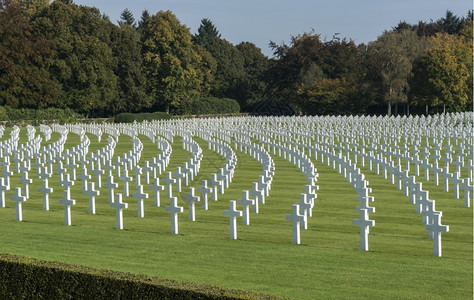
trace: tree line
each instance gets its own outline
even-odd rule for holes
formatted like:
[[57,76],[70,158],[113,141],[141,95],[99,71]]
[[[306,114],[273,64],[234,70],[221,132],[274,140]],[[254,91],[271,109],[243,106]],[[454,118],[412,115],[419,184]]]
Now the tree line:
[[193,35],[170,10],[151,14],[145,9],[137,22],[129,9],[124,9],[118,24],[114,24],[96,8],[74,4],[71,0],[52,1],[46,0],[0,0],[0,105],[15,108],[70,108],[89,117],[109,117],[124,112],[141,112],[162,111],[175,114],[186,114],[203,98],[235,99],[239,103],[241,111],[250,112],[263,103],[274,102],[283,103],[304,114],[382,114],[421,113],[472,110],[473,72],[472,11],[465,17],[459,17],[448,11],[440,20],[413,24],[402,22],[381,34],[375,42],[357,45],[352,40],[335,35],[331,40],[323,39],[314,31],[293,36],[289,44],[268,43],[275,55],[268,59],[254,43],[246,42],[234,45],[223,38],[211,20],[203,18],[197,33]]

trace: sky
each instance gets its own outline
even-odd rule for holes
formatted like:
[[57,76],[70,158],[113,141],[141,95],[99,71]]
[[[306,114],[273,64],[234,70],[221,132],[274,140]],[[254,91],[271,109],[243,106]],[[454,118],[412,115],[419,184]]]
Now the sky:
[[274,54],[268,46],[270,41],[280,44],[289,42],[292,36],[313,31],[321,35],[322,39],[330,39],[336,34],[354,40],[356,44],[365,43],[376,40],[379,35],[395,26],[401,21],[405,21],[411,24],[416,24],[420,20],[424,21],[437,20],[445,16],[446,10],[451,10],[455,15],[465,17],[468,11],[473,8],[473,0],[290,0],[111,0],[74,0],[75,4],[98,7],[102,14],[109,16],[111,21],[116,24],[120,17],[121,12],[126,8],[132,12],[136,20],[140,20],[142,11],[146,8],[151,15],[161,10],[170,10],[175,14],[180,22],[190,28],[192,34],[196,33],[203,18],[209,18],[219,31],[222,37],[235,45],[243,41],[251,42],[261,49],[262,53],[270,57]]

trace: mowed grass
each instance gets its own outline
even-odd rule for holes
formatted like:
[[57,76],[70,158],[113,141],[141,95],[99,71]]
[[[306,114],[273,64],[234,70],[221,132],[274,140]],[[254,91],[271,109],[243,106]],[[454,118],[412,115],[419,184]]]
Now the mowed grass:
[[[250,290],[281,296],[304,299],[327,298],[387,298],[472,299],[473,266],[472,253],[472,209],[463,207],[463,200],[452,199],[451,193],[442,193],[442,188],[423,183],[423,187],[430,190],[430,198],[435,199],[437,209],[443,211],[442,223],[450,226],[450,232],[442,234],[443,258],[432,257],[432,241],[428,237],[420,216],[406,197],[385,179],[363,168],[373,190],[375,213],[369,215],[376,222],[369,235],[369,252],[359,251],[359,227],[351,224],[358,216],[355,190],[340,174],[315,160],[319,175],[318,183],[320,188],[308,229],[301,232],[301,245],[292,245],[292,224],[284,217],[291,212],[292,204],[298,202],[306,180],[296,167],[276,155],[272,155],[276,165],[276,171],[270,193],[265,205],[260,205],[260,214],[250,214],[250,226],[245,226],[238,218],[238,240],[229,240],[229,218],[222,213],[229,205],[229,200],[236,200],[242,196],[242,190],[248,190],[261,173],[261,166],[252,158],[236,150],[238,162],[233,181],[217,202],[209,200],[209,211],[202,210],[200,202],[196,204],[196,222],[189,221],[187,204],[181,198],[188,191],[184,186],[181,195],[173,191],[179,198],[178,204],[184,207],[184,213],[179,215],[179,235],[170,234],[170,214],[163,209],[170,202],[162,191],[161,207],[153,207],[152,190],[145,186],[150,198],[145,201],[145,218],[138,218],[136,200],[131,197],[123,197],[130,207],[124,211],[124,230],[115,230],[115,210],[109,206],[106,189],[101,189],[101,195],[96,198],[96,215],[88,214],[88,197],[81,193],[81,181],[76,181],[71,193],[77,204],[72,207],[72,226],[64,226],[64,207],[57,202],[63,195],[55,176],[49,182],[55,190],[50,196],[50,211],[42,211],[42,196],[37,190],[41,182],[36,179],[30,187],[30,199],[23,204],[23,222],[15,221],[15,203],[9,199],[12,191],[6,193],[7,207],[0,209],[0,252],[107,269],[144,274],[182,281],[205,283],[227,288]],[[203,179],[209,179],[224,163],[224,159],[214,152],[210,151],[204,141],[196,138],[203,150],[204,157],[200,172],[190,186],[198,187]],[[181,138],[175,135],[170,164],[165,171],[174,171],[192,156],[182,148]],[[141,163],[161,152],[145,136],[139,136],[144,145]],[[129,136],[122,135],[115,152],[118,156],[132,148]],[[105,136],[99,144],[95,136],[89,136],[91,140],[90,152],[106,145]],[[70,148],[79,143],[78,136],[70,132],[65,149]],[[19,186],[19,175],[15,174],[11,181]],[[26,140],[26,130],[22,127],[21,142]],[[122,182],[115,178],[120,185],[116,192],[122,193]],[[34,178],[34,166],[29,177]],[[133,181],[129,190],[135,191]],[[59,137],[53,134],[52,141]],[[8,138],[8,130],[3,137]]]

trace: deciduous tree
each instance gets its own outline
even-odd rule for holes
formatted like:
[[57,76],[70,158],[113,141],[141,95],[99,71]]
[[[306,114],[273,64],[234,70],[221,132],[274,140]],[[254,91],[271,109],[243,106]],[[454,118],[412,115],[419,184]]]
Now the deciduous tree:
[[148,92],[152,99],[152,104],[156,106],[162,105],[167,113],[171,107],[179,107],[182,102],[190,102],[199,97],[199,88],[202,80],[199,76],[199,72],[195,68],[201,58],[197,54],[194,50],[191,41],[191,34],[188,28],[180,23],[176,16],[169,11],[161,11],[148,19],[144,24],[144,28],[142,32],[143,53],[145,70],[147,78],[147,82]]

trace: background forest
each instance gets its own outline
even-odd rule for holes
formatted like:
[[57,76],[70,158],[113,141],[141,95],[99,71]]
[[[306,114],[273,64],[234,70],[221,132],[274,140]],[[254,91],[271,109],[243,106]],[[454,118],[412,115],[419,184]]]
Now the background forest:
[[0,106],[11,108],[69,108],[87,117],[113,117],[122,112],[147,112],[162,111],[174,114],[205,113],[217,107],[244,112],[258,112],[264,105],[284,105],[299,113],[312,115],[399,114],[473,110],[473,49],[472,10],[464,17],[455,16],[450,10],[439,20],[414,24],[402,22],[380,35],[376,41],[365,44],[356,45],[352,40],[335,35],[331,40],[322,39],[315,31],[294,35],[289,44],[268,43],[275,55],[269,59],[254,44],[247,42],[234,45],[221,36],[216,26],[208,19],[203,19],[197,33],[193,35],[171,11],[162,11],[152,14],[145,10],[137,21],[128,9],[123,10],[120,21],[116,25],[96,8],[76,5],[73,1],[21,0],[0,0]]

